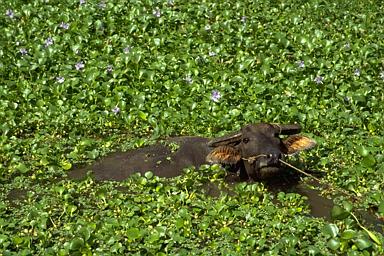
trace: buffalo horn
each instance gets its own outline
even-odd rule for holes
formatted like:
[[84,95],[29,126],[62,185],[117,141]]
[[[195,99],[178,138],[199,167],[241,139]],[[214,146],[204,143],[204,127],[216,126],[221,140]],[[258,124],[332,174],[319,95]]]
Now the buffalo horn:
[[272,124],[275,128],[277,133],[283,135],[292,135],[297,134],[301,132],[301,126],[297,124],[279,125],[281,124]]

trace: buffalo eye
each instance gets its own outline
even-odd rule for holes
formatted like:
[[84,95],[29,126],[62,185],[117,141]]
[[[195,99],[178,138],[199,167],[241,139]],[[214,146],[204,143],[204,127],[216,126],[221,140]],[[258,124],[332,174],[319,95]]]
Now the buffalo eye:
[[249,142],[249,138],[243,138],[242,140],[244,144],[245,142],[245,144]]

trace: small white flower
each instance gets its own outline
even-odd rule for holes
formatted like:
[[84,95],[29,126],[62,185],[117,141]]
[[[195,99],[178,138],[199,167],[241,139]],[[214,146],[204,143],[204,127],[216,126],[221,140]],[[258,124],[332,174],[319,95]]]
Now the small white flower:
[[44,45],[46,47],[48,47],[54,43],[53,39],[50,37],[46,39]]
[[23,48],[22,48],[18,51],[23,55],[29,54],[28,53],[27,49]]
[[187,75],[184,80],[187,82],[185,83],[191,84],[193,81],[192,77],[188,75]]
[[299,68],[304,68],[305,66],[305,65],[304,61],[299,61],[297,64]]
[[323,84],[323,82],[324,78],[322,76],[318,76],[313,80],[318,84]]
[[76,71],[77,70],[82,70],[85,66],[83,62],[84,61],[81,61],[75,64]]
[[347,42],[344,47],[347,49],[350,49],[350,44],[351,43]]
[[155,8],[157,9],[153,10],[153,15],[158,18],[162,17],[161,16],[161,12],[159,8]]
[[68,23],[62,22],[61,22],[59,26],[61,28],[66,30],[70,28],[69,27],[70,25]]
[[106,69],[107,73],[112,73],[113,69],[113,66],[112,65],[108,65]]
[[64,83],[65,79],[64,77],[60,76],[58,77],[56,77],[56,81],[61,84]]
[[13,17],[14,19],[14,14],[13,10],[9,9],[7,9],[5,15],[12,19]]
[[101,9],[105,9],[106,7],[106,3],[103,1],[101,1],[98,5],[99,8]]
[[379,75],[382,80],[384,80],[384,71],[381,71]]
[[210,51],[209,54],[210,58],[211,57],[218,55],[213,51]]

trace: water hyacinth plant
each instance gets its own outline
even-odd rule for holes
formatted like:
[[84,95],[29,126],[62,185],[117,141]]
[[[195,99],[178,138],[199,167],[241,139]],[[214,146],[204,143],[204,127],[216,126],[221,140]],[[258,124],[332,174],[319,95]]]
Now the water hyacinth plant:
[[[360,213],[369,213],[376,219],[384,218],[384,132],[382,128],[384,84],[383,48],[384,16],[379,2],[350,0],[324,1],[185,1],[72,0],[64,1],[30,1],[12,0],[0,2],[0,132],[0,255],[103,255],[107,254],[182,255],[190,254],[205,255],[384,255],[383,238],[379,224],[374,227],[365,222]],[[354,200],[329,188],[317,188],[325,196],[333,199],[335,205],[328,219],[311,217],[307,200],[292,187],[280,189],[261,182],[240,184],[230,187],[225,181],[225,172],[217,166],[203,166],[198,170],[188,169],[184,176],[171,179],[160,179],[149,172],[143,176],[134,176],[123,182],[104,181],[96,182],[91,176],[81,181],[68,179],[67,174],[73,167],[93,162],[113,151],[135,149],[173,135],[197,135],[213,137],[237,130],[245,124],[258,122],[301,123],[305,132],[318,141],[318,147],[302,156],[288,159],[297,167],[318,173],[322,181],[359,198]],[[223,192],[212,197],[205,193],[207,183],[221,187]],[[298,177],[299,184],[306,184],[308,178]],[[285,170],[288,174],[297,175],[294,170]]]

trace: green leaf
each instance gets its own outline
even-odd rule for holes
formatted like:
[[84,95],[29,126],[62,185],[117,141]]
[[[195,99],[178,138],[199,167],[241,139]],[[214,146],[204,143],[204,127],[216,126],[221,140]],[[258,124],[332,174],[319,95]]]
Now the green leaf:
[[81,238],[74,238],[70,243],[69,249],[72,251],[77,251],[81,249],[84,245],[84,240]]
[[384,201],[381,201],[378,207],[378,212],[383,215],[384,215]]
[[27,173],[29,171],[28,167],[24,164],[23,163],[19,163],[16,167],[16,169],[22,173]]
[[335,238],[331,238],[327,243],[327,246],[332,250],[337,250],[340,246],[340,242],[339,240]]
[[160,46],[161,40],[160,38],[154,38],[154,42],[156,46]]
[[78,232],[80,236],[81,235],[83,237],[84,241],[86,241],[90,238],[91,234],[91,230],[87,227],[81,227]]
[[66,208],[66,210],[69,214],[70,215],[72,216],[75,211],[77,210],[77,206],[73,205],[67,205]]
[[349,212],[347,211],[343,208],[337,205],[336,205],[332,208],[331,213],[331,217],[334,219],[338,220],[342,220],[348,217],[349,216]]
[[95,159],[99,156],[99,152],[98,149],[94,149],[92,150],[87,152],[87,156],[91,159]]
[[349,240],[355,237],[357,233],[356,231],[352,230],[346,230],[341,233],[341,237],[342,239]]
[[377,244],[381,246],[382,244],[378,237],[372,232],[367,229],[365,229],[365,230],[371,239]]
[[344,211],[351,212],[353,208],[353,206],[350,202],[346,201],[344,201],[342,202],[343,208],[346,210]]
[[228,227],[222,227],[220,230],[220,231],[222,234],[227,235],[231,233],[231,229]]
[[133,228],[129,228],[126,233],[129,241],[133,241],[141,237],[141,233],[139,229],[135,227]]
[[362,161],[362,165],[366,167],[373,167],[375,165],[376,161],[376,160],[372,155],[368,155],[364,157]]
[[61,167],[65,170],[68,170],[72,168],[72,164],[68,161],[63,161],[60,163]]
[[237,116],[241,114],[241,111],[237,109],[231,109],[233,110],[229,110],[231,111],[229,112],[231,116]]
[[147,173],[146,171],[144,175],[148,180],[152,179],[153,175],[154,176],[153,172],[149,171],[147,171]]
[[372,246],[372,244],[368,239],[364,238],[356,238],[354,242],[357,247],[361,250],[363,250]]
[[334,224],[328,224],[324,226],[322,230],[323,234],[327,235],[333,238],[337,236],[339,232],[339,228]]
[[139,111],[139,117],[143,120],[147,120],[147,114],[141,111]]
[[8,239],[8,236],[4,235],[5,234],[0,234],[0,244],[4,244]]
[[369,151],[366,147],[362,146],[357,146],[356,148],[359,154],[364,157],[368,156],[369,152]]

